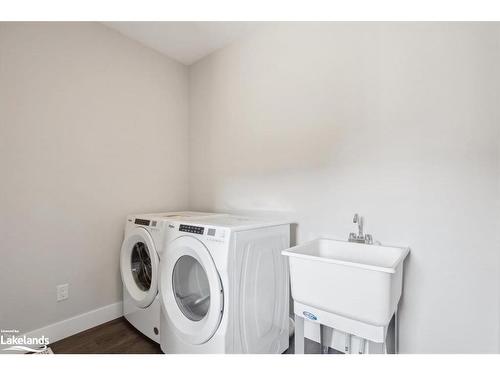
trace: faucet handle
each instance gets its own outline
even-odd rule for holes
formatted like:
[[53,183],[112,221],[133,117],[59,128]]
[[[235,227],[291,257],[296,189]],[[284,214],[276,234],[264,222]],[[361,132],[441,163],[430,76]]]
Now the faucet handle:
[[371,234],[366,234],[365,237],[365,243],[368,244],[373,244],[373,238]]

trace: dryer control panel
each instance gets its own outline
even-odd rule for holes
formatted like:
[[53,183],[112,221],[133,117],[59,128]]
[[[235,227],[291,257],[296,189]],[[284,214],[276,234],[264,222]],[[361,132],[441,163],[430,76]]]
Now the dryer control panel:
[[194,226],[182,224],[179,227],[179,231],[197,234],[203,235],[204,233],[204,227]]

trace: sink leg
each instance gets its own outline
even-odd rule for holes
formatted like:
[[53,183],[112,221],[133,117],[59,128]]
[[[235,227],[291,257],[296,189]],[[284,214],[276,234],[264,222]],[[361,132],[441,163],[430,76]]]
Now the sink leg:
[[345,333],[345,354],[350,354],[351,352],[351,334]]
[[329,346],[326,342],[326,332],[325,332],[328,327],[324,326],[325,325],[320,324],[320,342],[321,350],[320,354],[328,354],[329,352]]
[[399,354],[399,327],[398,310],[398,306],[396,306],[396,308],[394,316],[394,348],[395,354]]
[[365,353],[366,339],[360,338],[359,339],[359,343],[358,354],[363,354]]
[[295,334],[294,338],[295,354],[304,354],[304,318],[295,314]]

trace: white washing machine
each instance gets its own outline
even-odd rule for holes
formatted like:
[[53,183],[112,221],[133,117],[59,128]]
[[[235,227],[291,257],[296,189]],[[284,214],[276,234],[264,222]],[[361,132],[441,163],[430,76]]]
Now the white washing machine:
[[161,306],[161,347],[164,353],[282,353],[289,347],[289,276],[286,258],[280,252],[289,247],[290,227],[287,222],[268,222],[251,218],[224,215],[173,221],[167,231],[168,250],[161,261],[159,286]]
[[160,304],[158,296],[158,278],[160,257],[159,250],[165,245],[166,231],[170,220],[183,219],[213,215],[209,213],[183,211],[180,212],[131,215],[127,217],[124,239],[121,249],[120,262],[120,269],[123,286],[123,308],[124,316],[135,328],[154,341],[160,343]]

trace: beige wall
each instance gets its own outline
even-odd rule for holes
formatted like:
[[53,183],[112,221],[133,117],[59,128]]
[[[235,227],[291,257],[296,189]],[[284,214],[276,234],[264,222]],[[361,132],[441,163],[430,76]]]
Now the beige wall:
[[412,252],[407,264],[404,297],[401,307],[401,351],[406,353],[495,352],[499,350],[499,231],[497,226],[499,187],[499,120],[498,89],[500,81],[500,27],[496,24],[301,24],[274,26],[212,55],[192,66],[190,73],[191,206],[195,209],[234,211],[282,211],[298,222],[298,243],[323,235],[344,239],[353,228],[352,216],[356,211],[366,217],[366,230],[383,244],[410,245]]
[[[96,23],[0,23],[0,232],[1,244],[0,281],[0,327],[28,331],[121,300],[121,285],[118,262],[125,217],[129,213],[161,210],[184,209],[187,205],[188,115],[187,68]],[[56,284],[70,283],[70,299],[56,303]]]

